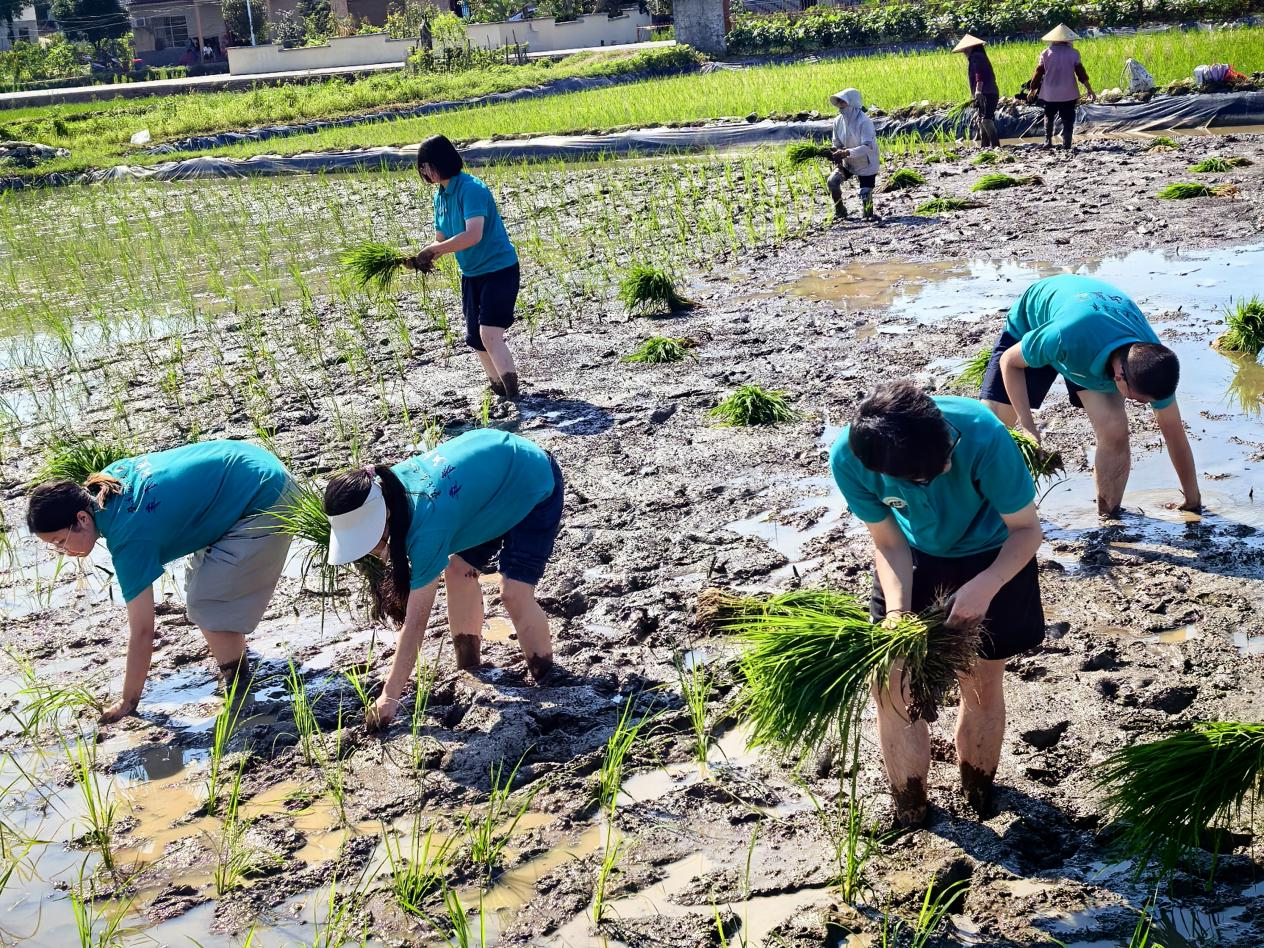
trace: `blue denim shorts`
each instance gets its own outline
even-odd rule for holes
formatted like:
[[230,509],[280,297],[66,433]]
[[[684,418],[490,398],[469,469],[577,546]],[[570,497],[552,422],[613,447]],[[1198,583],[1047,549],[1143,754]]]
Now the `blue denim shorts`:
[[560,528],[564,499],[564,483],[562,473],[555,459],[550,455],[549,459],[554,478],[554,488],[551,494],[532,509],[525,518],[503,535],[457,554],[463,560],[481,573],[499,572],[503,577],[536,586],[542,578],[552,553]]
[[[1010,405],[1010,400],[1004,384],[999,364],[1000,359],[1006,350],[1020,342],[1007,331],[1003,331],[994,348],[981,386],[980,399]],[[1030,405],[1033,409],[1040,407],[1058,376],[1057,370],[1051,366],[1029,367],[1024,370]],[[1074,407],[1083,408],[1078,392],[1085,390],[1072,382],[1064,379],[1070,402]]]

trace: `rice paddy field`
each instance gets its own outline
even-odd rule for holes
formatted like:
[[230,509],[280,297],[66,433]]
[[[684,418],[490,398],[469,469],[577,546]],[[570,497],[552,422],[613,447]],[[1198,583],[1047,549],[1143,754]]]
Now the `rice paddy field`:
[[[412,173],[92,186],[0,194],[0,916],[0,943],[108,945],[756,946],[1254,946],[1264,943],[1264,866],[1252,807],[1206,807],[1208,826],[1184,826],[1171,864],[1138,861],[1115,814],[1163,794],[1102,785],[1123,750],[1164,737],[1220,735],[1263,719],[1264,494],[1264,373],[1246,343],[1214,347],[1227,328],[1249,335],[1263,262],[1264,136],[1238,130],[1171,139],[1086,139],[1072,155],[1019,146],[981,163],[968,143],[939,142],[886,154],[885,177],[906,166],[905,189],[877,194],[881,225],[833,224],[820,161],[791,164],[782,151],[482,168],[523,260],[524,292],[511,338],[524,383],[518,402],[494,399],[463,339],[455,271],[400,274],[387,295],[364,292],[339,263],[346,249],[367,239],[408,250],[429,239],[431,195]],[[715,588],[741,600],[822,589],[867,601],[871,548],[831,481],[826,452],[857,401],[883,381],[905,377],[943,393],[976,394],[961,372],[998,335],[1006,308],[1029,281],[1065,270],[1101,275],[1135,297],[1183,363],[1179,400],[1203,484],[1204,514],[1176,511],[1176,479],[1152,420],[1130,409],[1134,467],[1119,519],[1096,517],[1089,422],[1056,389],[1040,416],[1065,466],[1040,484],[1045,642],[1007,672],[1008,724],[992,810],[979,817],[960,796],[951,694],[932,727],[931,813],[925,828],[897,834],[863,683],[850,740],[817,739],[790,752],[763,741],[739,634],[702,616]],[[179,563],[159,581],[155,663],[137,715],[100,727],[99,708],[116,699],[126,644],[124,609],[104,550],[82,563],[58,557],[24,530],[25,491],[57,449],[86,436],[136,452],[224,436],[264,444],[311,485],[352,463],[393,462],[477,426],[512,430],[549,448],[567,475],[567,502],[556,552],[540,588],[560,673],[533,686],[491,579],[481,668],[457,671],[442,607],[431,621],[403,708],[382,735],[363,725],[395,647],[395,630],[370,621],[353,582],[322,579],[299,546],[251,646],[257,674],[243,695],[225,701],[201,636],[185,615]],[[733,93],[708,110],[723,115],[751,74],[795,79],[749,83],[746,93],[807,102],[839,85],[839,64],[696,77]],[[655,101],[624,90],[627,108],[658,122],[686,89]],[[1167,185],[1197,179],[1212,193],[1164,201]],[[944,101],[957,99],[960,59],[945,60]],[[1024,186],[974,189],[1001,169]]]

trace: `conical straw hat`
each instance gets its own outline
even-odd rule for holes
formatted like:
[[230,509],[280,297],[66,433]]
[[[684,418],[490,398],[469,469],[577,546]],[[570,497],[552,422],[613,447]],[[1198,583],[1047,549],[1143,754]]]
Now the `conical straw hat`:
[[1040,39],[1046,42],[1072,42],[1081,38],[1064,24],[1060,24]]
[[972,48],[986,45],[985,41],[970,34],[965,34],[952,50],[954,52],[961,52]]

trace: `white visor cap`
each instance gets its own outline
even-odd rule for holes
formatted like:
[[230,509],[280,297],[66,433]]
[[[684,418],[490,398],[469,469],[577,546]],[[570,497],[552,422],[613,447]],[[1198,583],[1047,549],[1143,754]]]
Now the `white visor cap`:
[[331,529],[329,560],[330,565],[344,565],[355,561],[370,553],[381,541],[387,520],[386,504],[376,477],[372,483],[365,501],[360,507],[342,514],[328,515]]

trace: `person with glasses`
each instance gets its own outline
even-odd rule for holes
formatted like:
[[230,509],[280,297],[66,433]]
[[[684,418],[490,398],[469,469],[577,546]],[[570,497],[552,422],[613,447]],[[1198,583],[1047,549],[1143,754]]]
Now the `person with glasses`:
[[[1007,428],[983,404],[968,398],[929,395],[906,381],[888,385],[863,400],[832,447],[830,457],[833,476],[852,514],[865,523],[874,545],[873,590],[870,609],[873,622],[895,622],[905,613],[919,613],[950,595],[949,627],[965,627],[982,623],[981,653],[970,674],[961,677],[956,739],[963,793],[979,815],[988,816],[1005,728],[1003,674],[1007,659],[1037,647],[1044,638],[1044,621],[1035,554],[1042,541],[1033,481]],[[881,693],[876,693],[878,734],[899,826],[919,826],[926,818],[930,744],[927,721],[911,719],[898,663]]]
[[1095,434],[1094,475],[1099,516],[1117,517],[1130,470],[1129,424],[1125,400],[1151,405],[1183,492],[1183,501],[1169,506],[1196,513],[1201,511],[1201,494],[1193,454],[1175,397],[1180,368],[1176,353],[1163,345],[1135,302],[1121,290],[1104,281],[1080,275],[1062,274],[1037,281],[1027,288],[1010,309],[1004,329],[993,350],[979,397],[1008,426],[1020,425],[1039,442],[1042,436],[1031,411],[1041,405],[1058,374],[1063,376],[1072,405],[1086,412]]

